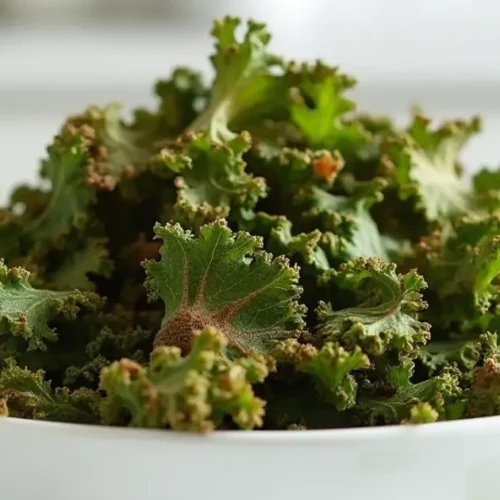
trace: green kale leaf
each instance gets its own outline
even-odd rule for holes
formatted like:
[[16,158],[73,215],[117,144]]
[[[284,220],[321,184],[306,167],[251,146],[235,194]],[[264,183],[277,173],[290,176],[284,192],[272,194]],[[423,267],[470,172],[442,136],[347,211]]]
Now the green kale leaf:
[[249,20],[246,34],[241,42],[237,41],[236,30],[240,23],[239,18],[228,17],[214,23],[212,34],[215,39],[215,52],[211,58],[216,74],[206,107],[188,128],[195,131],[207,130],[213,140],[224,142],[235,136],[233,130],[241,131],[250,129],[252,123],[264,122],[269,118],[278,118],[288,111],[288,85],[286,75],[275,76],[275,70],[283,70],[283,65],[280,59],[266,52],[270,37],[264,25]]
[[366,135],[363,129],[357,121],[349,123],[343,120],[345,114],[354,110],[355,104],[342,94],[356,85],[356,80],[339,72],[338,68],[328,66],[319,61],[313,66],[305,65],[298,70],[301,74],[301,79],[297,86],[293,88],[290,110],[292,122],[297,126],[303,135],[307,145],[312,148],[338,148],[343,152],[347,150],[361,147],[365,141]]
[[320,335],[333,341],[339,341],[352,348],[359,345],[368,352],[380,354],[387,349],[395,349],[400,353],[411,352],[414,348],[425,344],[430,336],[430,325],[418,320],[418,313],[428,307],[422,298],[421,292],[427,285],[423,278],[413,270],[404,275],[397,275],[395,265],[376,259],[359,259],[351,263],[342,265],[339,271],[331,270],[325,274],[324,280],[328,281],[332,280],[341,289],[352,290],[356,297],[354,306],[338,310],[334,309],[335,303],[321,302],[317,310]]
[[469,138],[479,130],[480,124],[476,117],[469,122],[462,121],[448,122],[434,130],[430,126],[431,120],[417,113],[405,134],[396,139],[390,138],[389,146],[383,160],[385,164],[390,163],[393,167],[400,194],[403,199],[410,197],[415,200],[416,208],[424,213],[429,221],[447,218],[474,208],[475,202],[473,190],[461,177],[461,167],[459,161],[459,154]]
[[473,215],[460,218],[454,222],[446,235],[438,232],[436,236],[420,243],[418,247],[419,253],[418,266],[426,276],[433,291],[433,298],[429,312],[434,322],[444,326],[460,321],[465,328],[471,321],[476,325],[483,324],[482,329],[488,328],[488,318],[491,312],[500,301],[496,277],[500,274],[500,219],[497,215],[484,216]]
[[457,379],[451,374],[443,374],[418,383],[412,383],[411,379],[414,373],[414,363],[406,358],[399,366],[389,367],[387,375],[387,383],[394,389],[395,393],[391,398],[379,398],[369,399],[361,402],[361,406],[369,411],[369,420],[371,424],[380,423],[390,424],[407,423],[426,423],[446,418],[449,411],[457,400],[461,393]]
[[97,392],[83,388],[73,391],[63,387],[52,388],[50,382],[45,380],[45,373],[41,370],[34,372],[19,367],[12,360],[8,360],[6,365],[0,371],[0,398],[7,402],[10,416],[77,423],[95,424],[99,423],[99,407],[101,403],[101,398]]
[[178,225],[155,226],[156,236],[164,241],[160,262],[149,261],[145,264],[147,276],[146,285],[152,299],[162,298],[166,308],[162,326],[155,340],[155,345],[172,345],[181,347],[185,351],[189,350],[193,331],[209,326],[217,327],[228,338],[228,351],[233,355],[268,351],[274,342],[296,335],[302,328],[305,309],[297,300],[303,290],[298,285],[298,269],[290,267],[286,258],[280,257],[272,259],[271,255],[261,250],[262,240],[243,232],[233,234],[224,221],[220,220],[201,228],[199,237],[195,239],[189,231],[185,231]]
[[87,182],[88,170],[91,160],[88,148],[89,138],[70,127],[65,127],[59,136],[55,138],[54,142],[48,149],[48,158],[42,163],[41,177],[51,182],[51,192],[47,205],[41,214],[23,227],[23,231],[32,241],[52,245],[54,241],[70,232],[74,227],[81,228],[87,220],[87,208],[94,200],[94,193],[89,187]]
[[188,134],[177,142],[176,147],[181,150],[167,149],[161,151],[158,158],[161,163],[174,172],[182,174],[175,179],[178,195],[176,207],[177,212],[176,219],[180,221],[200,220],[204,218],[203,222],[210,222],[219,217],[227,217],[231,210],[239,209],[244,210],[251,210],[260,198],[266,195],[266,187],[264,179],[251,176],[245,172],[245,163],[241,156],[250,148],[250,138],[248,134],[237,135],[225,144],[215,142],[206,134]]
[[345,261],[361,257],[376,257],[388,260],[389,252],[387,241],[381,233],[369,210],[373,204],[384,199],[381,191],[385,186],[385,182],[381,179],[377,179],[367,184],[359,183],[355,191],[349,196],[335,195],[317,187],[304,188],[298,195],[297,200],[304,208],[302,219],[308,229],[318,228],[324,231],[328,231],[341,238],[339,242],[339,258]]
[[261,383],[273,368],[273,362],[259,355],[231,361],[222,354],[226,340],[224,335],[211,327],[195,333],[191,351],[186,357],[181,357],[181,349],[174,347],[160,347],[153,352],[150,365],[145,368],[133,361],[125,359],[116,362],[102,370],[101,387],[109,394],[103,410],[107,419],[112,422],[126,410],[132,426],[168,428],[201,432],[206,432],[221,425],[225,416],[229,416],[239,428],[248,429],[262,426],[265,402],[253,395],[252,384]]
[[27,341],[29,350],[39,349],[46,350],[46,342],[54,342],[57,338],[56,332],[49,324],[52,319],[58,315],[71,319],[75,318],[82,307],[89,308],[94,308],[98,298],[91,294],[83,294],[77,290],[65,291],[56,291],[34,289],[29,282],[30,273],[22,268],[8,268],[0,261],[0,335],[10,335],[20,337]]
[[358,385],[352,373],[356,371],[368,368],[370,364],[368,357],[357,346],[352,352],[348,352],[338,343],[327,342],[319,349],[310,344],[301,344],[295,339],[288,339],[279,343],[273,351],[273,355],[279,363],[291,364],[299,372],[308,374],[314,379],[316,388],[320,395],[329,403],[334,404],[337,410],[342,411],[353,407],[357,401],[357,391]]

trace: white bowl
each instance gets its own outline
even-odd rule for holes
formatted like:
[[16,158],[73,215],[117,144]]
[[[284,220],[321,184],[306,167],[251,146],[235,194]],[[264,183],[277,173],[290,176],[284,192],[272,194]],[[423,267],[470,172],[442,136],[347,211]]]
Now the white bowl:
[[6,419],[0,419],[0,498],[10,500],[317,500],[498,500],[500,496],[498,481],[500,461],[500,418],[492,418],[433,424],[414,427],[407,426],[340,430],[280,432],[221,432],[203,436],[171,432],[97,427]]

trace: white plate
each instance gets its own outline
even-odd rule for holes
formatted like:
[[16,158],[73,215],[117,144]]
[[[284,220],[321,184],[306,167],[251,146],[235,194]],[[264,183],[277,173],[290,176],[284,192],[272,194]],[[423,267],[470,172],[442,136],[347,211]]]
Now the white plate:
[[300,500],[499,500],[498,473],[500,462],[500,418],[492,418],[410,427],[406,426],[344,430],[282,432],[224,432],[203,436],[170,432],[96,427],[5,419],[0,419],[0,498],[10,500]]

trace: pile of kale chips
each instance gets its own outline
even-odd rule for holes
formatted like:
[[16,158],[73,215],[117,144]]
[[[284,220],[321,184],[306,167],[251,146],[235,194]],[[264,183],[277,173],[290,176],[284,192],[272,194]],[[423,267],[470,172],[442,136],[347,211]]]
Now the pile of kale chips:
[[390,120],[359,114],[346,95],[356,80],[323,63],[299,64],[282,60],[268,51],[270,36],[264,25],[250,21],[242,38],[237,37],[238,19],[227,18],[214,24],[215,49],[211,59],[216,76],[209,88],[192,69],[179,68],[155,86],[157,110],[136,109],[131,122],[124,122],[118,105],[94,106],[67,119],[49,147],[41,167],[41,178],[51,189],[23,185],[14,190],[0,216],[0,414],[24,418],[98,424],[155,427],[205,432],[214,429],[304,429],[429,422],[500,414],[500,280],[500,173],[483,170],[470,183],[462,179],[458,158],[461,148],[480,127],[478,119],[452,121],[437,127],[417,112],[407,128],[396,127]]

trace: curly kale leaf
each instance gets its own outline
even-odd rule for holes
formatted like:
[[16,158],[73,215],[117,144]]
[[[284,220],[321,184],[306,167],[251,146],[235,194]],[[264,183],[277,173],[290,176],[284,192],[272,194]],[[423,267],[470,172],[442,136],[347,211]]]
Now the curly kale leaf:
[[[302,265],[311,265],[319,270],[325,270],[330,268],[330,254],[335,252],[328,252],[330,243],[336,248],[337,241],[331,233],[323,233],[316,231],[294,235],[292,233],[292,224],[286,218],[277,216],[275,226],[271,230],[268,239],[267,247],[270,252],[276,255],[283,254],[295,259],[299,256]],[[262,214],[257,214],[258,217]]]
[[195,131],[207,130],[213,140],[224,142],[231,139],[235,135],[231,130],[250,130],[252,123],[263,123],[268,117],[276,118],[286,113],[288,104],[288,85],[286,76],[274,76],[273,70],[283,68],[280,60],[266,51],[270,36],[264,25],[249,20],[246,34],[241,42],[237,41],[236,30],[240,23],[240,19],[227,17],[220,21],[216,21],[212,31],[215,41],[215,53],[211,58],[216,74],[206,108],[200,114],[188,128]]
[[447,339],[442,341],[431,341],[418,352],[418,357],[428,370],[431,375],[438,372],[450,363],[452,363],[461,368],[470,369],[476,365],[481,355],[481,350],[479,342],[475,342],[457,339]]
[[430,119],[417,114],[407,132],[399,139],[391,140],[386,154],[383,158],[384,165],[392,164],[396,181],[402,198],[412,197],[416,203],[416,207],[423,212],[430,222],[462,213],[475,207],[474,191],[461,177],[461,168],[459,162],[459,154],[469,138],[479,130],[480,125],[478,119],[474,118],[469,122],[461,121],[449,122],[434,130],[430,126]]
[[452,374],[443,374],[418,383],[412,383],[411,379],[414,373],[414,363],[406,358],[399,366],[389,367],[387,375],[387,383],[396,393],[389,398],[378,398],[368,399],[360,403],[360,407],[368,410],[370,424],[383,423],[387,424],[410,423],[425,423],[445,419],[450,416],[454,405],[457,401],[461,393],[458,381]]
[[452,338],[446,340],[429,342],[418,354],[419,357],[428,369],[431,374],[440,372],[451,364],[463,373],[467,374],[472,370],[482,365],[488,359],[492,359],[496,361],[500,361],[500,348],[498,340],[498,335],[495,333],[486,332],[472,339]]
[[351,408],[356,404],[358,385],[352,373],[356,371],[368,368],[370,364],[367,356],[357,346],[352,352],[348,352],[338,343],[327,342],[319,349],[310,344],[301,344],[295,339],[288,339],[279,343],[273,351],[273,355],[278,363],[290,364],[300,373],[308,374],[313,378],[316,388],[320,395],[324,397],[325,401],[334,405],[339,412]]
[[91,156],[87,171],[86,181],[89,186],[98,189],[113,190],[120,181],[134,176],[137,170],[146,165],[150,159],[151,153],[147,148],[139,145],[141,136],[122,120],[121,113],[121,105],[117,103],[112,103],[104,107],[92,106],[86,109],[83,113],[72,116],[68,119],[66,126],[75,131],[79,131],[85,135]]
[[176,208],[178,213],[175,219],[183,221],[197,220],[202,215],[206,223],[219,217],[227,217],[231,211],[236,209],[251,210],[260,198],[266,196],[266,188],[264,179],[251,176],[245,172],[245,163],[241,156],[250,148],[250,138],[248,134],[242,133],[224,144],[215,142],[206,134],[188,134],[177,142],[176,148],[180,148],[180,153],[173,149],[162,150],[159,156],[159,162],[174,172],[182,173],[176,178],[175,183],[178,193]]
[[0,335],[11,335],[20,337],[27,341],[29,350],[39,349],[46,350],[46,342],[54,342],[57,338],[56,333],[50,325],[50,321],[57,316],[61,315],[70,319],[74,318],[82,307],[93,308],[98,300],[93,294],[83,294],[77,290],[67,291],[56,291],[34,289],[29,282],[30,273],[22,268],[15,268],[9,269],[0,261]]
[[189,231],[185,231],[178,225],[155,226],[156,236],[164,241],[159,262],[150,261],[145,264],[147,276],[146,284],[152,299],[161,298],[165,304],[166,310],[161,329],[155,340],[155,345],[177,345],[185,351],[189,349],[193,331],[212,326],[219,328],[228,340],[228,352],[235,353],[267,352],[274,342],[293,336],[302,328],[305,308],[296,301],[303,290],[297,285],[299,276],[296,268],[290,267],[286,258],[280,257],[273,260],[271,255],[260,250],[263,241],[244,232],[232,233],[223,219],[201,228],[199,237],[194,238]]
[[24,226],[23,231],[30,239],[38,243],[47,243],[52,244],[60,237],[69,233],[73,227],[82,228],[87,219],[87,208],[94,199],[94,193],[89,187],[87,182],[88,170],[91,160],[88,148],[89,140],[84,134],[77,131],[73,128],[64,127],[60,135],[55,138],[54,142],[48,149],[48,157],[42,164],[41,176],[51,182],[50,197],[44,210],[40,215]]
[[283,147],[276,154],[265,156],[258,152],[251,159],[250,166],[264,176],[275,193],[280,193],[283,201],[289,201],[290,196],[306,186],[312,185],[327,189],[332,186],[335,180],[344,167],[345,163],[343,158],[337,150],[331,151],[322,149],[314,150],[300,150],[295,148]]
[[397,275],[395,265],[376,259],[357,259],[359,260],[341,266],[340,271],[331,270],[326,273],[325,280],[331,280],[342,289],[353,290],[356,294],[356,305],[340,310],[334,310],[335,304],[321,302],[317,310],[319,321],[319,334],[334,341],[340,341],[351,347],[359,345],[368,352],[379,354],[388,349],[396,349],[399,353],[410,352],[416,347],[426,343],[430,335],[430,324],[418,321],[418,313],[426,308],[427,304],[422,299],[421,290],[426,288],[426,281],[413,270],[404,275]]
[[445,297],[448,293],[452,293],[450,289],[463,287],[473,291],[476,304],[483,310],[487,310],[492,297],[497,296],[497,289],[494,282],[496,277],[500,272],[500,218],[493,216],[479,219],[464,219],[456,226],[456,236],[450,239],[447,246],[450,251],[462,256],[461,262],[457,262],[456,273],[448,283],[443,283],[442,291]]
[[[270,36],[264,24],[249,21],[243,40],[238,40],[236,32],[241,20],[227,16],[221,21],[216,21],[212,31],[215,41],[215,52],[211,59],[216,75],[206,107],[188,128],[194,130],[208,130],[212,139],[223,142],[232,138],[234,131],[247,130],[255,134],[264,144],[271,139],[276,145],[290,141],[304,142],[314,148],[351,147],[363,143],[365,133],[359,123],[342,122],[345,113],[353,108],[353,104],[343,96],[343,92],[356,84],[353,79],[339,73],[338,68],[331,68],[319,62],[314,65],[285,64],[281,59],[268,52]],[[269,151],[276,152],[277,147],[271,147]]]
[[261,236],[266,243],[266,250],[275,255],[285,255],[300,265],[302,270],[307,266],[312,266],[317,270],[323,270],[330,269],[330,262],[339,251],[340,239],[329,232],[322,233],[318,230],[307,233],[294,234],[292,224],[286,217],[277,215],[270,215],[264,212],[256,212],[242,222],[241,226],[252,234]]
[[472,288],[475,303],[479,311],[486,312],[489,308],[490,304],[493,299],[498,303],[498,291],[497,287],[493,282],[500,272],[500,235],[480,243],[474,250],[470,259],[463,259],[473,264],[470,268],[458,267],[458,272],[453,282],[443,288],[443,295],[453,294],[450,289],[465,287],[469,290]]
[[[49,182],[51,186],[50,192],[45,197],[37,193],[35,197],[43,207],[36,216],[23,221],[23,234],[38,245],[45,243],[52,247],[59,238],[68,234],[74,228],[82,229],[89,219],[89,208],[96,200],[96,190],[113,190],[119,182],[136,174],[136,170],[147,164],[150,157],[150,151],[136,144],[137,135],[123,121],[120,116],[120,106],[112,104],[103,108],[95,106],[88,108],[85,112],[69,117],[59,134],[48,148],[48,158],[42,162],[41,177]],[[23,192],[14,192],[13,203],[18,201],[31,204],[27,208],[32,209],[34,192],[25,188]]]
[[386,184],[382,179],[375,179],[368,183],[357,183],[354,190],[349,196],[341,195],[335,195],[315,186],[301,190],[296,200],[304,207],[304,213],[302,219],[307,228],[314,228],[330,232],[339,238],[338,251],[338,258],[345,261],[361,257],[375,257],[388,259],[390,248],[387,243],[387,239],[381,234],[370,212],[370,207],[383,199],[382,190]]
[[221,425],[225,416],[229,416],[237,426],[245,430],[262,426],[265,402],[254,396],[252,385],[264,381],[274,363],[260,355],[231,361],[222,354],[225,344],[225,336],[211,327],[194,334],[192,349],[186,357],[181,357],[181,350],[175,347],[160,347],[153,352],[150,365],[145,368],[130,360],[123,359],[102,370],[101,387],[107,392],[108,398],[104,406],[104,417],[112,422],[125,410],[129,416],[131,426],[168,428],[173,429],[206,432],[214,429]]
[[500,348],[497,334],[487,332],[471,340],[452,339],[435,343],[430,343],[420,355],[422,360],[431,373],[446,374],[450,366],[454,367],[453,371],[459,378],[463,391],[460,397],[460,411],[459,416],[472,418],[486,416],[500,415]]
[[6,364],[0,371],[0,399],[4,399],[7,403],[10,415],[25,418],[29,418],[77,423],[97,424],[99,420],[99,407],[101,403],[101,398],[97,392],[82,388],[75,391],[71,391],[65,387],[52,388],[50,382],[45,380],[45,373],[41,370],[33,372],[18,366],[11,360],[7,360]]
[[353,110],[356,106],[342,94],[356,85],[356,80],[339,72],[338,68],[328,66],[319,61],[311,66],[305,65],[295,70],[301,74],[300,82],[292,90],[292,102],[290,106],[291,121],[297,126],[303,135],[307,145],[312,148],[338,148],[343,152],[347,149],[353,149],[361,147],[366,136],[364,130],[357,121],[349,123],[343,120],[345,114]]
[[488,317],[500,299],[498,292],[497,277],[500,273],[500,219],[497,215],[485,216],[474,216],[462,217],[452,225],[447,235],[438,232],[435,237],[419,243],[418,248],[420,254],[419,267],[426,276],[435,297],[430,308],[434,322],[444,326],[459,322],[465,327],[465,322],[472,322],[478,326],[482,324],[483,329],[488,328]]

